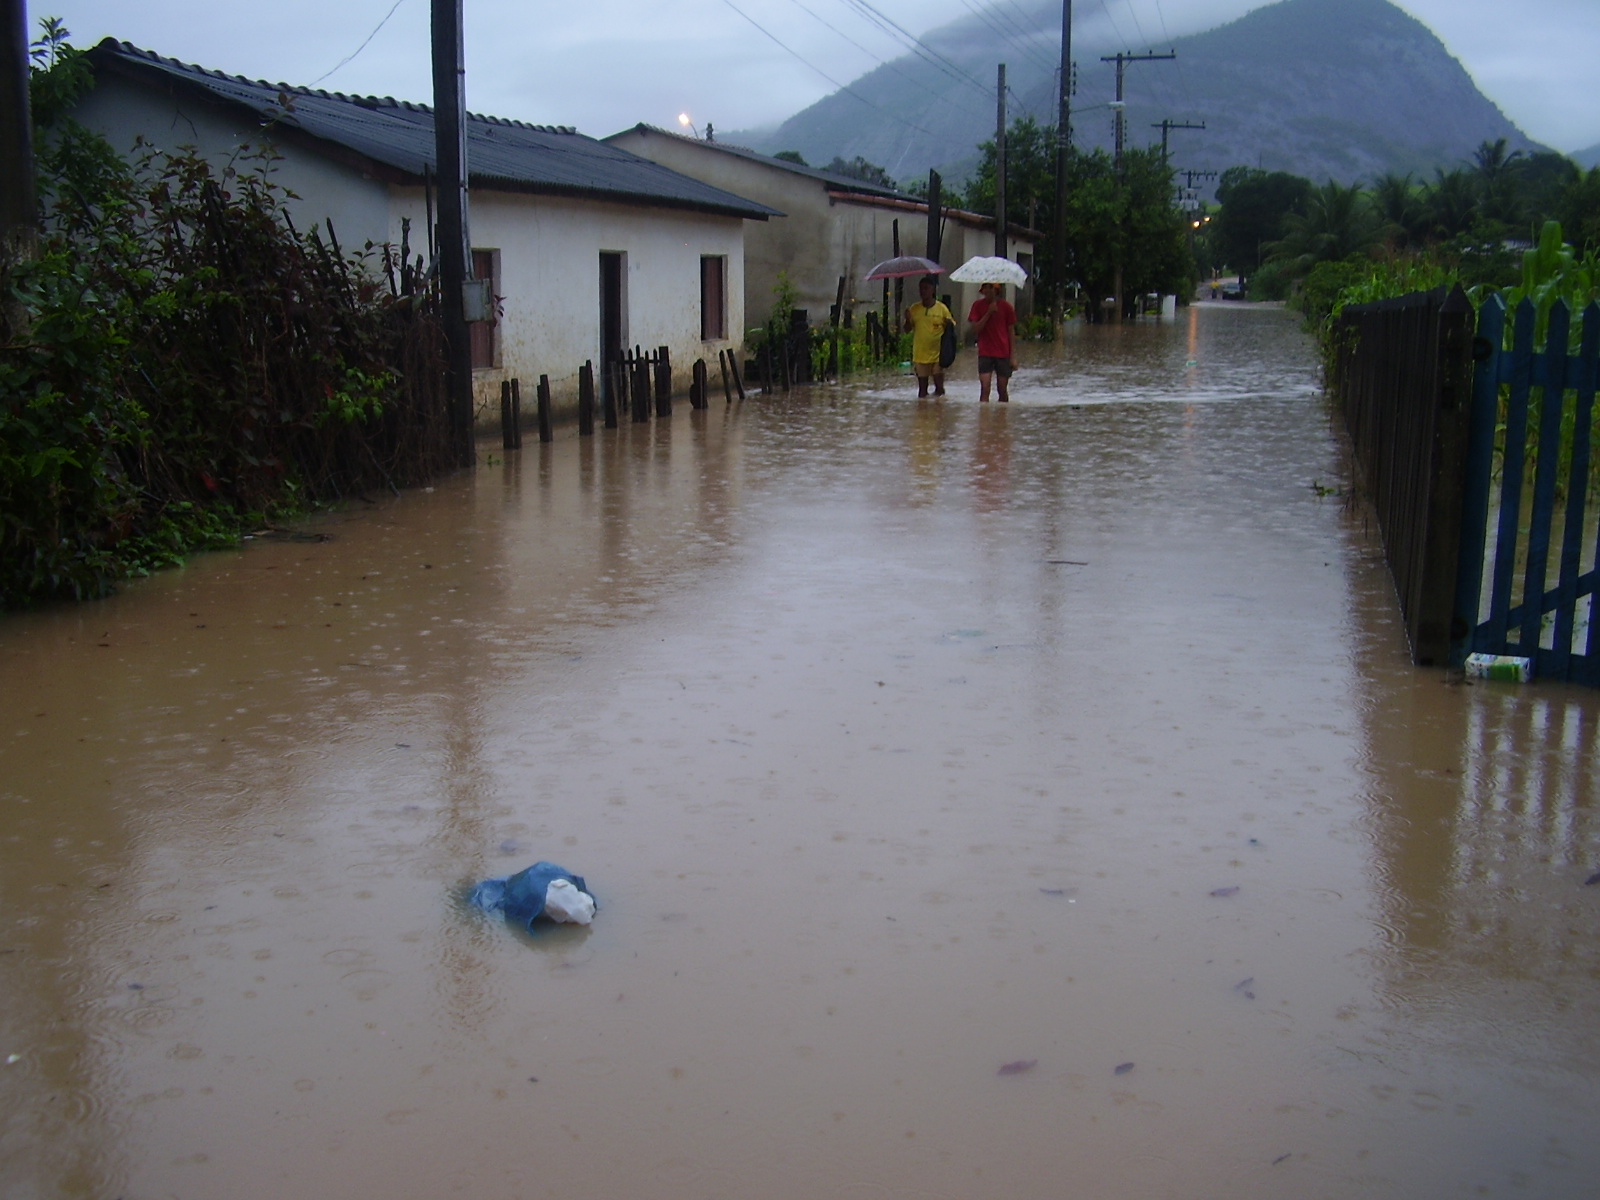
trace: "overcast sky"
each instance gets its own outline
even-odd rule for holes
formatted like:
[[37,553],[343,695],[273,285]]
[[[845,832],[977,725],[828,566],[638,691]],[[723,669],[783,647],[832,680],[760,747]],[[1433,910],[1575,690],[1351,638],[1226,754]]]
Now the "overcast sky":
[[[466,0],[467,106],[473,111],[538,123],[571,125],[600,137],[641,122],[672,127],[684,111],[699,129],[708,121],[724,131],[773,124],[907,49],[893,24],[915,35],[976,10],[983,0],[585,0],[544,3],[509,0]],[[164,55],[250,78],[430,102],[429,0],[290,0],[245,4],[214,0],[31,0],[30,23],[48,14],[62,17],[79,47],[112,36]],[[1535,140],[1568,152],[1600,143],[1600,104],[1594,83],[1600,58],[1600,0],[1398,0],[1399,6],[1429,26],[1512,121]],[[1262,5],[1262,0],[1107,0],[1108,14],[1128,49],[1143,49],[1223,23]],[[1032,0],[998,0],[1002,19],[1034,6]],[[1098,0],[1077,0],[1077,12],[1089,17]]]

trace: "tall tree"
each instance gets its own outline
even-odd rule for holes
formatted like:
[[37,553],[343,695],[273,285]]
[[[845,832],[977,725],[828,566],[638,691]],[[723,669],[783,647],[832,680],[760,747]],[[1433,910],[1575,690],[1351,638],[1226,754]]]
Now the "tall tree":
[[1305,275],[1318,263],[1339,261],[1370,252],[1382,242],[1382,227],[1360,185],[1345,186],[1330,180],[1310,193],[1303,212],[1290,213],[1285,219],[1286,235],[1269,248],[1272,259],[1288,263],[1295,276]]
[[1235,167],[1223,172],[1217,191],[1221,208],[1214,223],[1214,238],[1222,259],[1242,277],[1252,274],[1264,259],[1266,245],[1282,238],[1287,231],[1286,220],[1292,213],[1303,212],[1314,186],[1304,178],[1283,172],[1268,172],[1246,167]]
[[[1117,258],[1123,262],[1125,295],[1153,292],[1186,294],[1192,282],[1192,259],[1187,246],[1187,224],[1173,203],[1173,177],[1158,150],[1125,152],[1120,178],[1113,159],[1103,151],[1085,153],[1074,147],[1069,157],[1065,248],[1058,248],[1048,236],[1038,245],[1034,267],[1041,287],[1048,293],[1058,281],[1082,286],[1090,296],[1101,297],[1111,294]],[[1007,132],[1007,208],[1038,230],[1055,230],[1055,130],[1027,117],[1012,123]],[[981,163],[966,189],[966,205],[979,213],[993,208],[995,151],[993,140],[980,144]]]

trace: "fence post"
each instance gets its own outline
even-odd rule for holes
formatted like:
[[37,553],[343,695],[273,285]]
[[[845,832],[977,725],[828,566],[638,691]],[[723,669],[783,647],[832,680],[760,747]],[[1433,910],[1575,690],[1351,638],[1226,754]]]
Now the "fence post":
[[632,419],[634,423],[649,423],[651,410],[651,388],[650,365],[647,358],[640,349],[636,349],[632,362]]
[[732,393],[728,362],[732,352],[725,349],[719,351],[719,367],[722,385],[726,403],[732,403]]
[[709,407],[708,392],[708,370],[704,359],[697,359],[694,364],[691,391],[691,406],[699,411]]
[[511,384],[509,380],[502,380],[501,385],[500,408],[502,431],[502,445],[505,450],[515,449],[515,437],[513,427],[512,399]]
[[551,393],[548,376],[541,373],[537,386],[536,396],[539,439],[543,444],[553,441]]
[[670,417],[672,413],[672,374],[669,347],[663,345],[658,348],[655,358],[654,384],[655,388],[655,413],[657,417]]
[[592,436],[594,432],[595,402],[593,368],[592,360],[586,360],[579,372],[578,422],[580,436]]
[[1454,649],[1470,632],[1470,625],[1456,614],[1456,593],[1462,555],[1463,508],[1472,389],[1474,310],[1458,284],[1438,309],[1435,348],[1437,366],[1424,544],[1416,611],[1412,619],[1413,658],[1420,665],[1448,665]]

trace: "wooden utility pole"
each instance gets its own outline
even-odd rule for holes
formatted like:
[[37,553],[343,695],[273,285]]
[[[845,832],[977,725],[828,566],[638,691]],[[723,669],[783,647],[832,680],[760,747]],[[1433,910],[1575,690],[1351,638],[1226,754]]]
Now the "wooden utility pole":
[[1175,52],[1171,51],[1164,54],[1147,53],[1142,55],[1119,53],[1113,56],[1101,56],[1101,62],[1116,62],[1115,102],[1113,106],[1115,112],[1115,161],[1119,172],[1124,145],[1124,72],[1126,64],[1136,62],[1166,60],[1176,59]]
[[925,249],[925,256],[935,262],[939,261],[942,248],[942,240],[941,177],[937,171],[930,170],[928,188],[928,219]]
[[[1164,54],[1149,53],[1142,55],[1119,53],[1113,56],[1101,56],[1101,62],[1116,62],[1115,100],[1112,106],[1115,113],[1115,152],[1114,159],[1117,184],[1121,187],[1125,123],[1124,74],[1125,64],[1134,62],[1176,59],[1175,51]],[[1114,323],[1120,324],[1123,318],[1123,262],[1119,251],[1114,263]]]
[[1168,145],[1169,131],[1173,129],[1196,130],[1204,131],[1206,127],[1204,122],[1197,124],[1173,121],[1168,118],[1158,123],[1152,123],[1152,128],[1160,128],[1162,132],[1162,162],[1165,166],[1168,161]]
[[995,218],[995,257],[1007,257],[1006,216],[1006,65],[1002,63],[997,66],[997,119],[995,176],[996,181]]
[[475,465],[471,346],[463,293],[471,262],[467,222],[467,166],[464,85],[463,0],[432,0],[432,57],[439,212],[438,263],[447,352],[447,391],[458,466],[469,467]]
[[[7,285],[10,265],[23,257],[31,257],[36,243],[38,216],[35,197],[31,114],[29,100],[29,69],[26,0],[0,0],[0,136],[0,251],[0,285]],[[0,288],[0,336],[10,333],[26,320],[23,309],[9,299],[9,285]]]
[[1071,145],[1070,100],[1072,85],[1071,39],[1072,19],[1072,0],[1063,0],[1061,47],[1058,94],[1058,115],[1056,137],[1055,224],[1053,239],[1052,255],[1055,266],[1055,295],[1050,299],[1055,320],[1060,321],[1064,315],[1067,253],[1067,179]]

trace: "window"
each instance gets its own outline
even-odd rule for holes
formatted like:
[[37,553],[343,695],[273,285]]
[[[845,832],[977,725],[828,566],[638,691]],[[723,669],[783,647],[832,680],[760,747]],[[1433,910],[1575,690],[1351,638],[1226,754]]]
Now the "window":
[[702,256],[701,261],[701,340],[724,340],[727,335],[725,291],[726,275],[726,256]]
[[472,276],[476,279],[486,279],[490,281],[490,291],[494,294],[490,320],[469,323],[472,369],[493,369],[496,365],[496,352],[499,300],[497,270],[498,252],[493,250],[474,250],[472,252]]

